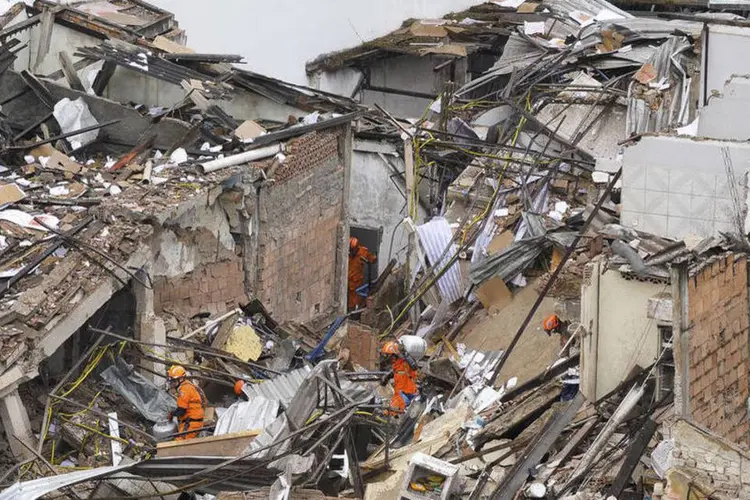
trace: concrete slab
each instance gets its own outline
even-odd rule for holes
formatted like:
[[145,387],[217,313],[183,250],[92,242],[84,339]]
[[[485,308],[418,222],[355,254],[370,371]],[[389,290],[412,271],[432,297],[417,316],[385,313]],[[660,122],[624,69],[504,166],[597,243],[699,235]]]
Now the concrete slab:
[[[748,192],[747,173],[750,163],[750,147],[749,143],[674,136],[647,136],[625,150],[623,160],[622,193],[622,224],[631,228],[665,237],[680,239],[691,234],[703,237],[713,236],[721,232],[737,232],[736,223],[738,210],[744,231],[748,232],[747,207]],[[733,182],[729,180],[721,148],[728,148],[733,170]],[[733,201],[732,193],[735,189],[738,199]]]

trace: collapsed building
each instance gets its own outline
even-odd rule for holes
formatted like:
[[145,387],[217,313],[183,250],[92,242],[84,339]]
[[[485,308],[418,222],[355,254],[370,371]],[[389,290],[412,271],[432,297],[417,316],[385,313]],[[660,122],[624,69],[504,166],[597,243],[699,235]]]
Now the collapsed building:
[[[746,132],[745,21],[732,13],[642,18],[606,2],[490,2],[438,20],[410,20],[395,33],[346,51],[322,56],[307,66],[312,88],[290,84],[231,66],[240,56],[195,53],[171,14],[137,0],[62,4],[41,0],[11,6],[0,20],[0,86],[2,155],[0,229],[1,417],[12,459],[0,498],[174,496],[183,492],[241,498],[494,498],[746,498],[750,493],[747,471],[748,327]],[[406,335],[427,339],[422,394],[398,419],[389,414],[387,389],[377,388],[380,340]],[[214,414],[197,440],[164,442],[155,432],[170,398],[161,388],[167,366],[183,363],[205,389]],[[370,276],[369,306],[361,313],[346,311],[348,238],[355,235],[380,257]],[[544,318],[554,312],[568,327],[558,337],[540,329]],[[248,381],[238,402],[230,391],[237,378]]]

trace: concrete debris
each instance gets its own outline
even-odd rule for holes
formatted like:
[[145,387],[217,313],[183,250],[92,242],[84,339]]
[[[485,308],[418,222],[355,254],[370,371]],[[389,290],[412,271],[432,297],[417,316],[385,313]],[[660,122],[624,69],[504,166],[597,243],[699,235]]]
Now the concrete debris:
[[747,420],[750,312],[747,159],[749,82],[741,55],[750,33],[741,12],[639,15],[608,3],[495,1],[435,20],[412,20],[385,37],[308,63],[309,88],[240,69],[241,55],[195,53],[172,14],[135,0],[63,3],[38,0],[6,7],[0,21],[0,418],[6,439],[0,450],[5,480],[0,498],[38,499],[54,490],[74,499],[190,495],[194,498],[460,498],[477,499],[749,498],[750,425]]

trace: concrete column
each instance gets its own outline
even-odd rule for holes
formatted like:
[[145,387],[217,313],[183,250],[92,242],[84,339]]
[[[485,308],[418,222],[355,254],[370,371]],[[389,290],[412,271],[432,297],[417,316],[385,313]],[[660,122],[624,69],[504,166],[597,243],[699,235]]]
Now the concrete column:
[[344,169],[344,176],[341,213],[341,219],[337,231],[337,237],[338,243],[337,248],[336,269],[333,286],[334,302],[338,307],[337,313],[341,315],[346,314],[348,303],[348,284],[347,279],[350,231],[349,224],[349,207],[353,146],[353,136],[351,124],[347,124],[343,135],[339,136],[338,148],[339,158]]
[[16,436],[33,449],[36,449],[35,439],[31,429],[27,411],[21,399],[17,388],[3,397],[0,406],[0,416],[11,450],[15,457],[21,460],[33,457],[33,454],[12,436]]
[[671,272],[671,281],[673,308],[672,326],[673,330],[673,354],[675,365],[674,394],[674,407],[676,416],[690,420],[691,416],[689,394],[689,339],[690,333],[688,319],[688,282],[689,278],[687,262],[672,263]]
[[[154,289],[145,287],[137,281],[133,280],[133,290],[136,302],[136,315],[135,334],[136,340],[157,344],[166,345],[166,328],[162,319],[155,314],[154,307]],[[165,365],[149,360],[142,360],[141,365],[144,369],[141,374],[158,385],[163,383],[165,378],[150,372],[166,373]],[[150,263],[143,266],[135,275],[144,283],[150,283],[149,277],[151,270]],[[165,351],[163,347],[151,345],[151,349],[159,355],[163,355]]]

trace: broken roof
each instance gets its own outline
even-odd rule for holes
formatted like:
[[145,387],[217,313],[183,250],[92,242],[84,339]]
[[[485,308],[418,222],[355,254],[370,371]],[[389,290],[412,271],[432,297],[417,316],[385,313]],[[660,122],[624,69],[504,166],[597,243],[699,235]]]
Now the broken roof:
[[[348,66],[364,65],[374,59],[396,55],[412,55],[421,56],[433,54],[454,58],[466,57],[478,51],[483,51],[498,55],[503,53],[502,46],[509,35],[519,32],[527,36],[554,29],[557,36],[574,35],[582,28],[600,20],[629,19],[633,16],[603,0],[584,0],[536,3],[508,0],[483,3],[460,12],[448,14],[441,19],[409,19],[397,30],[353,48],[322,55],[307,64],[307,72],[329,71]],[[557,23],[551,22],[556,17]]]

